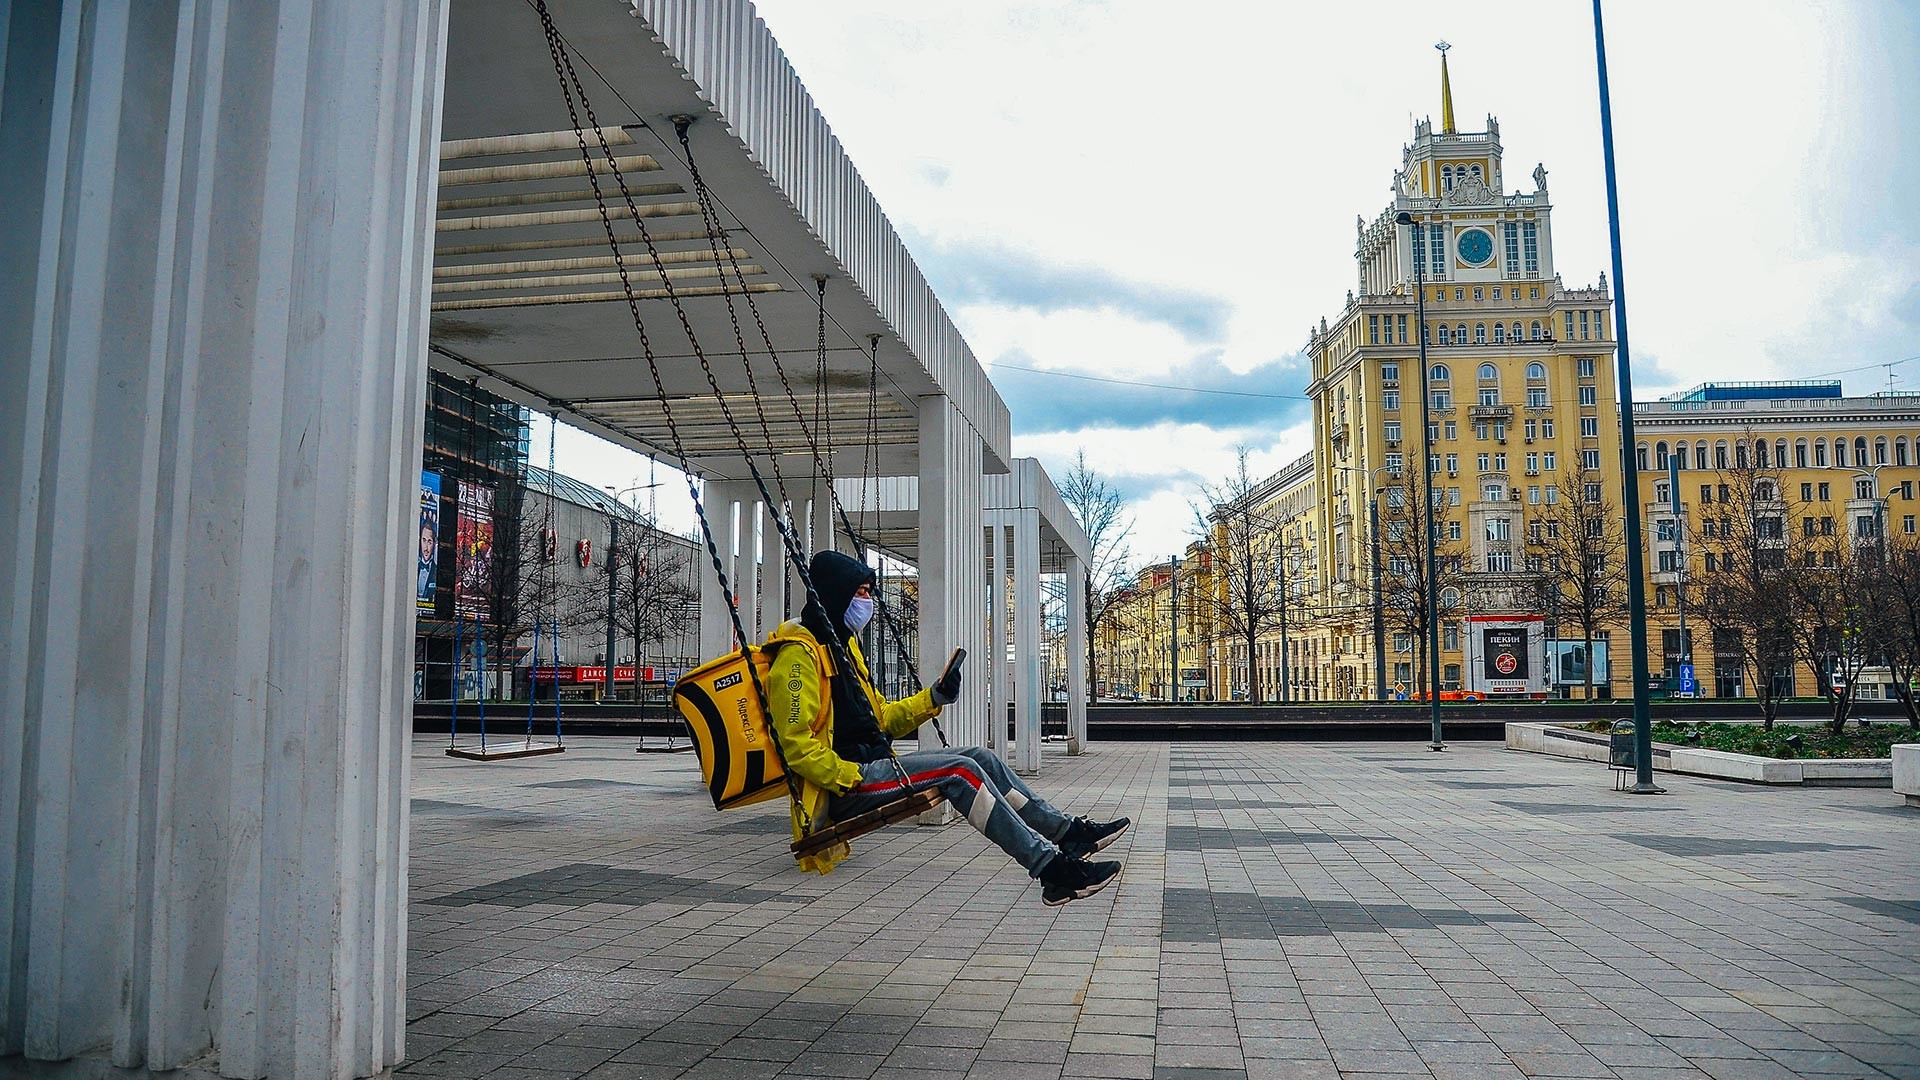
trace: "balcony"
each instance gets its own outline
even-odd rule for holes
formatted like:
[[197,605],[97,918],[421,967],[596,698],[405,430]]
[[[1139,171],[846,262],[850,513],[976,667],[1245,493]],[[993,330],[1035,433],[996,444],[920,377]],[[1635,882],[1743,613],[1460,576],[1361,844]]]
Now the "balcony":
[[1509,404],[1482,405],[1477,404],[1469,407],[1468,418],[1473,421],[1488,420],[1511,420],[1513,413],[1513,406]]

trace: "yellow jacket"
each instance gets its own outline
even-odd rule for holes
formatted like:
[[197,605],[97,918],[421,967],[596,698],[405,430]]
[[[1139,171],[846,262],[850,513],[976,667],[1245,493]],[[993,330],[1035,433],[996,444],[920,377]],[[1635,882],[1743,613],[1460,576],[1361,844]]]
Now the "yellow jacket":
[[[771,725],[789,771],[800,781],[800,800],[791,807],[794,840],[803,838],[802,813],[815,830],[830,824],[826,811],[829,795],[845,793],[861,784],[860,764],[842,759],[833,749],[832,699],[822,680],[836,674],[829,652],[795,619],[781,624],[768,640],[769,647],[779,642],[793,643],[777,651],[766,684]],[[844,643],[883,733],[894,738],[905,736],[941,712],[927,689],[901,701],[885,701],[876,691],[856,640],[849,634]],[[825,874],[851,853],[846,843],[838,843],[799,860],[802,869]]]

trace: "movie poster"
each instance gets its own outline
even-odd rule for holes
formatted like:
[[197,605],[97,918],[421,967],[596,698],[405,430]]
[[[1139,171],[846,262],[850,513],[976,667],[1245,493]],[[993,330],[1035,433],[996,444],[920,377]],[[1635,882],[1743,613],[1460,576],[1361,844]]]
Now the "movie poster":
[[455,609],[457,614],[485,621],[488,617],[491,597],[494,534],[493,511],[495,492],[493,487],[458,481],[456,581],[455,586]]
[[416,594],[417,611],[430,615],[434,612],[437,577],[441,479],[436,473],[423,471],[421,475],[418,547],[418,574]]

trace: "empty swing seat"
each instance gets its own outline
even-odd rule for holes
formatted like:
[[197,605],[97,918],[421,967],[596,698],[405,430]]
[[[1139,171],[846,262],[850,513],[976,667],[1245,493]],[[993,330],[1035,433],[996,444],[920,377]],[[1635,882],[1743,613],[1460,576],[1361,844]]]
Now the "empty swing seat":
[[840,842],[847,842],[890,825],[918,816],[939,807],[945,798],[936,790],[925,789],[816,831],[789,845],[796,859],[809,856]]

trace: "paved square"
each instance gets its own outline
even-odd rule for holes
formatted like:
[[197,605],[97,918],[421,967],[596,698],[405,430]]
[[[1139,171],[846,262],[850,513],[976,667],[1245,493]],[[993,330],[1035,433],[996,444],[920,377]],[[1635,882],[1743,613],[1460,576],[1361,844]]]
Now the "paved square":
[[1056,910],[1040,905],[1037,885],[967,826],[896,826],[856,843],[856,856],[827,878],[800,874],[788,857],[784,803],[718,814],[704,796],[691,755],[637,755],[630,739],[574,739],[564,755],[483,764],[449,759],[428,736],[415,743],[408,1075],[546,1078],[1061,1078],[1597,1077],[1752,1080],[1791,1076],[1920,1078],[1920,816],[1886,789],[1773,789],[1663,776],[1664,798],[1616,794],[1604,768],[1467,743],[1435,756],[1421,744],[1108,743],[1077,759],[1050,751],[1037,788],[1070,812],[1133,816],[1137,826],[1110,851],[1127,862],[1117,888]]

